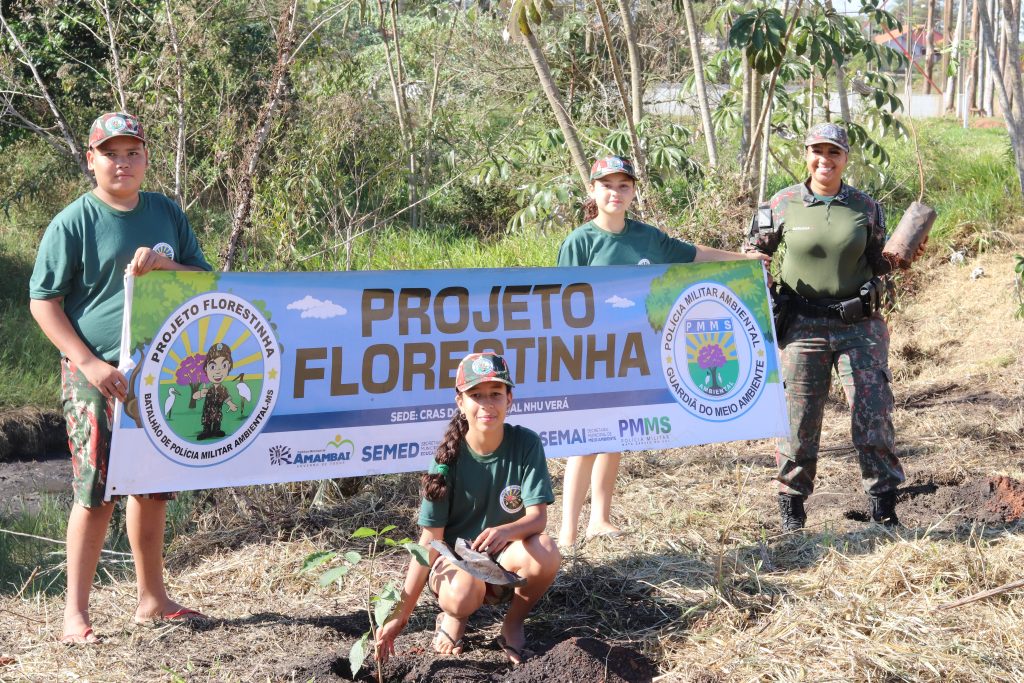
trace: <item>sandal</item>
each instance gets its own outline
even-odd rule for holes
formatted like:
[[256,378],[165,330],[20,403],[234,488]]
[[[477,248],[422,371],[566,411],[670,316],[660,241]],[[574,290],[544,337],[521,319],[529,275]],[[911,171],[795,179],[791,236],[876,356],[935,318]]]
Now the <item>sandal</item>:
[[87,627],[79,634],[64,634],[59,641],[62,644],[70,646],[85,645],[92,645],[102,643],[101,639],[96,635],[91,627]]
[[495,639],[496,644],[501,648],[514,667],[520,665],[532,657],[534,653],[526,647],[519,648],[509,645],[504,636],[498,635]]
[[146,618],[135,617],[134,621],[136,625],[148,627],[158,627],[162,625],[166,622],[175,621],[186,623],[208,621],[209,617],[196,610],[187,608],[181,608],[173,612],[154,617]]
[[[446,614],[442,612],[437,615],[435,622],[434,636],[432,643],[437,641],[439,635],[447,639],[451,644],[453,649],[452,653],[438,653],[440,654],[461,654],[461,649],[464,643],[464,639],[460,637],[458,640],[452,638],[450,634],[445,631],[442,626],[444,618]],[[459,653],[453,651],[458,649]]]

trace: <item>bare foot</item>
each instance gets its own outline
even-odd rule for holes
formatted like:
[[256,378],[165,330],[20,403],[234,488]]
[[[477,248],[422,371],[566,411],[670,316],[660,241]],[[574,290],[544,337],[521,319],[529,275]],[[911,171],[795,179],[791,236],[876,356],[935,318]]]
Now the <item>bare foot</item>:
[[435,620],[435,633],[432,643],[435,651],[441,654],[449,654],[460,655],[463,650],[463,636],[468,621],[459,619],[442,611]]
[[202,614],[195,610],[187,608],[174,601],[168,599],[162,606],[144,606],[140,604],[136,611],[134,619],[137,624],[148,624],[165,620],[188,621],[207,618]]
[[570,532],[563,530],[560,532],[557,544],[560,548],[569,548],[576,544],[577,536],[575,529]]
[[63,625],[63,634],[60,641],[67,644],[83,644],[99,642],[99,638],[93,633],[88,615],[87,613],[75,613],[65,613]]
[[623,535],[625,532],[610,523],[603,523],[595,525],[588,526],[586,534],[586,539],[591,539],[597,537],[615,537]]

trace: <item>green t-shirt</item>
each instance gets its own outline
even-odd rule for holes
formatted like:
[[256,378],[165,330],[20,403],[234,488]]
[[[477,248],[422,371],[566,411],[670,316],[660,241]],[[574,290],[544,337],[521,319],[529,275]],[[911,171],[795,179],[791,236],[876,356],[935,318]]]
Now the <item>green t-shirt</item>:
[[124,297],[124,271],[139,247],[150,247],[179,263],[210,270],[184,212],[169,198],[159,193],[141,192],[138,205],[130,211],[120,211],[110,207],[90,192],[76,199],[53,219],[43,235],[29,287],[30,298],[42,300],[63,297],[63,308],[77,334],[96,356],[108,361],[116,361],[119,353]]
[[697,248],[690,243],[671,237],[653,226],[627,218],[624,229],[619,233],[611,233],[600,228],[592,221],[578,227],[566,237],[559,248],[557,266],[643,265],[693,262]]
[[[495,452],[487,456],[478,455],[464,441],[458,458],[450,467],[448,478],[449,491],[445,497],[437,501],[423,500],[420,508],[419,523],[421,527],[444,527],[444,539],[452,548],[459,537],[472,541],[486,528],[508,524],[523,517],[527,506],[554,503],[552,486],[540,437],[534,432],[524,427],[505,423],[503,441]],[[436,461],[431,468],[432,473],[436,472]]]

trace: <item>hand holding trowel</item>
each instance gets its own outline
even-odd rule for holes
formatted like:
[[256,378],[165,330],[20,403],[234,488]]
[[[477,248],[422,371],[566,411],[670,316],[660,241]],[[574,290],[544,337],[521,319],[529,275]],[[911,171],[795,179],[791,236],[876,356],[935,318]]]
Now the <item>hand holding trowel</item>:
[[505,569],[494,561],[489,555],[473,550],[466,539],[458,538],[454,550],[441,540],[435,540],[431,542],[431,547],[437,551],[454,565],[486,583],[494,585],[503,585],[522,586],[526,584],[526,579]]

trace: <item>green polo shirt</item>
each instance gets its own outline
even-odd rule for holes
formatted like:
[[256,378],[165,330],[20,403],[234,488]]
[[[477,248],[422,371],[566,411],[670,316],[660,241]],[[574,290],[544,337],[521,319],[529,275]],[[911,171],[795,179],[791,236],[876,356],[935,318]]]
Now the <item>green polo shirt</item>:
[[[436,501],[422,500],[418,524],[423,527],[444,527],[444,540],[452,548],[459,537],[472,541],[486,528],[508,524],[523,517],[527,506],[554,503],[554,496],[542,444],[538,435],[525,427],[505,424],[503,440],[496,452],[485,456],[474,452],[464,441],[458,458],[449,467],[448,479],[449,491],[445,497]],[[431,474],[436,472],[436,461],[431,468]]]
[[64,311],[79,337],[96,356],[106,361],[116,361],[119,355],[124,299],[124,272],[139,247],[150,247],[179,263],[210,270],[184,212],[175,202],[160,193],[140,192],[139,204],[130,211],[115,210],[89,191],[70,204],[53,219],[43,235],[29,286],[29,298],[41,300],[63,297]]
[[844,184],[833,198],[820,198],[811,193],[806,184],[800,183],[780,191],[769,202],[772,209],[774,228],[770,233],[752,234],[749,240],[751,247],[772,255],[779,246],[785,245],[778,280],[806,298],[848,298],[856,295],[862,284],[874,276],[889,272],[890,266],[880,254],[886,238],[884,213],[881,206],[867,194]]
[[611,233],[600,228],[592,221],[581,225],[568,235],[559,248],[557,266],[643,265],[693,262],[697,250],[693,244],[671,237],[659,229],[636,220],[626,219],[624,229],[618,233]]

